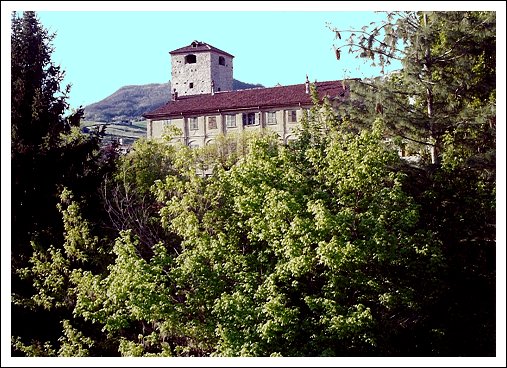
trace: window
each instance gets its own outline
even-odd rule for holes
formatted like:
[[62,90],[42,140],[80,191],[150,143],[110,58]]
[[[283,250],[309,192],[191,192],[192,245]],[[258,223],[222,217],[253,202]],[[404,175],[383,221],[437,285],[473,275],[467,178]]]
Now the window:
[[194,85],[193,82],[190,82],[189,84],[189,88],[192,89]]
[[292,123],[296,123],[297,121],[297,119],[296,110],[286,110],[287,122]]
[[242,116],[243,125],[245,126],[250,125],[258,125],[260,120],[258,116],[259,114],[252,112],[248,113],[243,113]]
[[266,112],[266,120],[267,124],[268,124],[272,125],[277,124],[276,117],[276,112]]
[[208,129],[217,129],[217,124],[216,117],[214,116],[210,117],[208,117]]
[[185,56],[185,64],[191,64],[196,63],[196,55],[192,54],[190,54]]
[[236,115],[232,114],[228,115],[225,115],[226,119],[226,127],[231,128],[236,127]]
[[219,56],[219,65],[221,65],[225,66],[225,58],[223,56]]
[[192,117],[194,118],[189,118],[189,129],[192,130],[198,130],[198,118],[196,117]]

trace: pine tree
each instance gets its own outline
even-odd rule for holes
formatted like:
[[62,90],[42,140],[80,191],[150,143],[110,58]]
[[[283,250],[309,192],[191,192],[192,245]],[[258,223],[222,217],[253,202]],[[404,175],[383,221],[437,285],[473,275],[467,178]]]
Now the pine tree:
[[[11,119],[12,193],[12,210],[13,246],[22,248],[21,254],[26,250],[29,240],[40,234],[48,224],[46,220],[52,218],[47,214],[57,211],[47,193],[55,191],[50,186],[55,183],[54,171],[49,164],[54,158],[53,154],[58,145],[59,134],[70,130],[63,117],[63,113],[68,106],[65,99],[70,87],[59,88],[64,75],[60,68],[52,63],[51,58],[52,49],[51,42],[54,36],[49,34],[41,25],[34,12],[24,12],[22,18],[13,13],[12,18],[11,53],[11,86],[12,90],[11,107]],[[13,255],[19,254],[16,250]]]
[[[347,111],[353,121],[360,125],[368,124],[375,117],[381,116],[389,129],[391,136],[402,138],[405,142],[429,148],[432,163],[450,165],[477,161],[479,154],[491,160],[495,145],[495,106],[496,20],[494,12],[390,12],[381,24],[374,23],[359,30],[345,30],[333,29],[339,39],[343,37],[344,43],[336,49],[347,48],[359,58],[366,58],[383,69],[397,59],[403,66],[402,70],[377,78],[360,82],[351,88],[357,99]],[[350,38],[344,38],[350,32]]]
[[[50,34],[42,25],[34,12],[26,11],[20,16],[16,13],[12,13],[11,34],[11,187],[11,258],[13,303],[12,316],[12,334],[27,341],[35,341],[32,346],[38,352],[39,342],[58,337],[61,332],[60,319],[65,315],[70,316],[70,310],[48,313],[40,310],[32,301],[35,292],[33,280],[20,278],[20,270],[28,266],[34,251],[60,247],[64,244],[64,224],[58,208],[60,193],[66,186],[80,199],[89,198],[92,193],[96,192],[103,174],[113,166],[114,156],[104,158],[100,150],[100,138],[97,134],[85,135],[80,132],[79,124],[84,111],[81,107],[67,115],[69,106],[66,100],[71,86],[60,87],[65,74],[51,59],[55,34]],[[97,209],[87,208],[88,212],[97,214]]]

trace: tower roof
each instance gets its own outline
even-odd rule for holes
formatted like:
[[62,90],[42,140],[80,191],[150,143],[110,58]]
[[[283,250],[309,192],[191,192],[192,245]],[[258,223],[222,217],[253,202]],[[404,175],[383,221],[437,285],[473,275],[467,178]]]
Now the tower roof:
[[208,52],[213,51],[217,53],[229,56],[234,58],[234,56],[228,53],[208,44],[204,42],[197,41],[193,41],[190,45],[180,48],[174,50],[169,52],[171,55],[189,53]]

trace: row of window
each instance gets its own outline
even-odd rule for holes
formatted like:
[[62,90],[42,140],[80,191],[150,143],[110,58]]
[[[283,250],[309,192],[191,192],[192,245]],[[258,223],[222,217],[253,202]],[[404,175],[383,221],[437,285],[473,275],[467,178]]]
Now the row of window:
[[[242,122],[243,126],[260,125],[260,113],[252,112],[247,113],[242,113]],[[225,124],[227,128],[236,128],[236,114],[226,114],[225,117]],[[277,125],[276,112],[266,112],[266,123],[269,125]],[[287,119],[285,120],[289,123],[296,123],[297,119],[296,110],[287,110],[286,115]],[[217,121],[216,116],[211,116],[207,118],[208,122],[208,130],[217,129]],[[189,130],[198,130],[198,117],[193,117],[188,119],[189,125]]]
[[[194,54],[190,54],[185,56],[185,64],[192,64],[196,63],[196,55]],[[225,59],[223,56],[219,56],[219,65],[221,65],[225,66]]]
[[[287,144],[289,144],[297,139],[297,136],[293,135],[287,135],[285,139],[283,139],[281,135],[278,135],[279,140],[286,143]],[[194,140],[190,140],[187,144],[190,148],[197,148],[201,147],[201,145],[198,141]],[[214,143],[216,141],[213,139],[208,139],[204,142],[206,146]],[[237,146],[238,145],[234,142],[230,142],[229,144],[228,142],[229,147],[234,150]]]
[[[189,82],[188,84],[188,88],[191,89],[195,88],[194,87],[194,83],[193,82]],[[217,88],[217,91],[221,91],[221,88]],[[180,83],[174,83],[177,85]]]

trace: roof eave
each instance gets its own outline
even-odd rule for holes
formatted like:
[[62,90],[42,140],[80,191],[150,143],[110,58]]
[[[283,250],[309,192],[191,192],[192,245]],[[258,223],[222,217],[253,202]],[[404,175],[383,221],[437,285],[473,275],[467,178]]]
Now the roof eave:
[[159,118],[170,118],[200,115],[222,113],[228,113],[238,111],[238,112],[252,110],[268,110],[288,108],[292,107],[303,108],[311,107],[313,103],[289,103],[285,104],[271,105],[256,106],[252,106],[232,108],[218,108],[198,110],[184,111],[175,112],[167,113],[160,113],[146,114],[142,116],[148,119]]
[[233,55],[221,50],[217,49],[210,49],[208,50],[181,50],[183,51],[174,50],[169,52],[170,55],[184,54],[193,53],[198,53],[213,52],[231,57],[231,58],[235,58],[234,57]]

